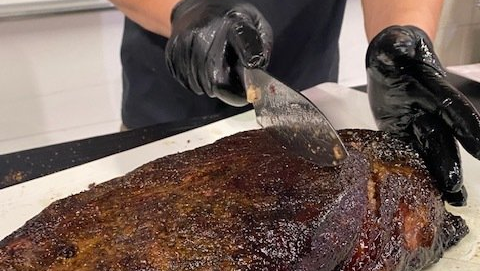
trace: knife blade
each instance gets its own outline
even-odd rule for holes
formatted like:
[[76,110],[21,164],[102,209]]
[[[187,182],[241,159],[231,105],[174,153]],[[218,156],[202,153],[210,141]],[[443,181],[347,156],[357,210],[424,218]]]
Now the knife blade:
[[247,95],[247,100],[253,104],[257,122],[264,128],[270,131],[283,144],[285,148],[321,166],[334,166],[340,164],[348,155],[344,145],[332,125],[324,115],[310,100],[300,93],[290,88],[261,69],[252,69],[242,67],[240,73]]

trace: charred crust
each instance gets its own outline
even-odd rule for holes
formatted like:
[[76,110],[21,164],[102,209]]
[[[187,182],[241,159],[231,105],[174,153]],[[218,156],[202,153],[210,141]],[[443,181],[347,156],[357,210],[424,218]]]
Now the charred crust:
[[363,130],[343,130],[339,132],[350,154],[342,165],[323,168],[288,152],[264,130],[254,130],[237,134],[197,149],[164,157],[148,163],[121,177],[93,186],[89,190],[55,202],[12,234],[0,242],[0,270],[73,270],[83,268],[90,270],[108,270],[116,266],[129,270],[226,270],[230,269],[253,270],[356,270],[359,265],[371,271],[374,266],[390,270],[417,270],[438,260],[445,249],[459,241],[469,231],[463,220],[446,212],[439,193],[435,188],[423,162],[411,147],[385,133]]

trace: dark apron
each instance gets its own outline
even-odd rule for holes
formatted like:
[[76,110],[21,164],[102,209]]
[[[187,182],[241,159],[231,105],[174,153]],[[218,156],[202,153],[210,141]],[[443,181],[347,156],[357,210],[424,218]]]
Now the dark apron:
[[[295,89],[302,90],[323,82],[336,82],[338,77],[338,64],[339,58],[338,41],[346,0],[301,0],[289,1],[267,0],[250,0],[262,13],[272,26],[274,34],[274,42],[271,60],[268,70],[271,74]],[[165,64],[164,50],[167,39],[143,29],[126,17],[121,52],[121,57],[123,69],[123,86],[122,119],[124,124],[129,128],[136,128],[158,123],[162,123],[183,120],[194,117],[217,114],[231,107],[216,99],[212,99],[205,95],[199,96],[184,88],[172,78]]]

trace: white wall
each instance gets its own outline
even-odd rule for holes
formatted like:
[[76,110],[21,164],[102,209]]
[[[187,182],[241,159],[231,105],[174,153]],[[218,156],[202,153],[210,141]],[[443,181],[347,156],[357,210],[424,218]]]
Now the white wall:
[[45,15],[58,14],[75,11],[87,11],[110,8],[114,5],[107,0],[0,0],[0,20],[35,15]]
[[367,39],[365,33],[363,21],[363,15],[361,7],[361,0],[347,0],[347,4],[345,12],[339,44],[340,46],[340,60],[339,83],[340,84],[348,86],[356,86],[366,84],[365,55],[368,45]]
[[439,56],[444,66],[467,64],[480,62],[480,1],[476,0],[445,0],[445,1],[436,41],[435,42],[436,52]]
[[123,17],[118,11],[111,11],[94,12],[0,22],[0,85],[2,89],[0,99],[0,153],[39,146],[111,132],[118,131],[120,120],[121,70],[119,54]]

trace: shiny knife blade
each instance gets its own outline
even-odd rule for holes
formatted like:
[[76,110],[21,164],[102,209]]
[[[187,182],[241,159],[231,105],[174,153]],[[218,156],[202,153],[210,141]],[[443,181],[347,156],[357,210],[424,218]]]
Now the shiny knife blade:
[[285,148],[321,166],[334,166],[339,164],[349,155],[336,131],[324,115],[313,103],[300,93],[290,88],[264,71],[259,69],[253,69],[243,68],[243,80],[244,86],[247,92],[247,100],[253,104],[257,121],[262,127],[269,130],[283,144]]

